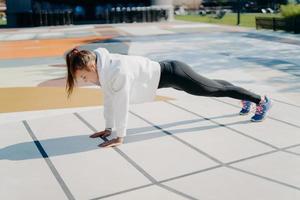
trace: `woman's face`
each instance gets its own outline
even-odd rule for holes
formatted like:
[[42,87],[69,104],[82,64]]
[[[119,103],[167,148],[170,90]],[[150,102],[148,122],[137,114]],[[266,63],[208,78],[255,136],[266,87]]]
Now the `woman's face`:
[[88,71],[84,69],[82,70],[77,70],[76,73],[76,77],[77,81],[78,79],[82,79],[84,82],[88,82],[96,84],[100,83],[99,82],[99,80],[97,71],[95,67],[93,67],[92,66],[91,71]]

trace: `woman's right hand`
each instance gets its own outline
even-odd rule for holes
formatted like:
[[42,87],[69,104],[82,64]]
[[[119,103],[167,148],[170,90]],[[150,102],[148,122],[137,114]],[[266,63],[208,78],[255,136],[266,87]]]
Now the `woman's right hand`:
[[104,130],[104,131],[97,132],[91,135],[90,134],[90,138],[105,137],[109,136],[110,134],[111,136],[112,131],[108,130]]

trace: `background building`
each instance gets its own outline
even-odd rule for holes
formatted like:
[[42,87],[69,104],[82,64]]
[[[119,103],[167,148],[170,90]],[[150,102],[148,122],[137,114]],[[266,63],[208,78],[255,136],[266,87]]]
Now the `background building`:
[[173,3],[174,7],[178,7],[182,6],[186,9],[191,10],[195,10],[199,9],[200,5],[201,7],[202,1],[203,0],[173,0]]
[[[173,16],[173,11],[172,0],[132,0],[128,1],[120,0],[7,0],[7,9],[6,13],[7,17],[7,24],[9,27],[13,27],[32,23],[36,25],[43,24],[50,24],[49,20],[52,15],[48,13],[58,13],[67,11],[71,11],[74,18],[74,23],[112,23],[129,22],[133,20],[140,22],[140,17],[144,21],[157,21],[163,18],[166,20],[171,20]],[[40,17],[40,23],[33,21]]]

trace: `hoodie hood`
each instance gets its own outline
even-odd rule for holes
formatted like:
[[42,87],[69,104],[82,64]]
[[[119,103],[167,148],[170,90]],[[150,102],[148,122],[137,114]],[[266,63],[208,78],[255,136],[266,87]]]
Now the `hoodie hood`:
[[104,48],[97,48],[99,49],[95,49],[94,51],[97,57],[97,65],[98,75],[100,78],[100,84],[103,85],[103,78],[105,69],[107,69],[110,63],[110,53]]

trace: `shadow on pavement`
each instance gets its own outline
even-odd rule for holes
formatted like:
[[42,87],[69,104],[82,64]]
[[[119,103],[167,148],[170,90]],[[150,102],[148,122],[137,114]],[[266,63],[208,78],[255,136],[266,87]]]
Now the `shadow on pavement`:
[[[97,145],[104,141],[99,138],[95,139],[89,138],[89,135],[79,135],[77,136],[71,136],[58,138],[46,139],[45,140],[25,142],[11,145],[0,149],[0,160],[19,160],[38,159],[43,158],[43,156],[40,154],[36,146],[39,146],[38,141],[47,153],[43,155],[46,157],[51,157],[84,152],[99,149]],[[124,144],[142,141],[160,137],[164,137],[170,134],[174,135],[187,133],[188,132],[198,132],[194,134],[201,134],[201,131],[218,128],[221,128],[225,126],[231,126],[239,124],[243,124],[252,123],[248,120],[244,121],[239,121],[231,123],[220,125],[216,124],[216,125],[201,126],[197,127],[169,130],[163,134],[163,130],[159,130],[152,126],[150,126],[139,128],[128,129],[127,136],[124,141]],[[198,120],[193,120],[181,121],[173,123],[158,125],[159,127],[164,129],[187,124],[200,122],[201,121],[206,121],[206,119],[202,119]],[[236,114],[228,114],[230,115],[219,116],[210,119],[225,118],[234,117],[239,116]]]

